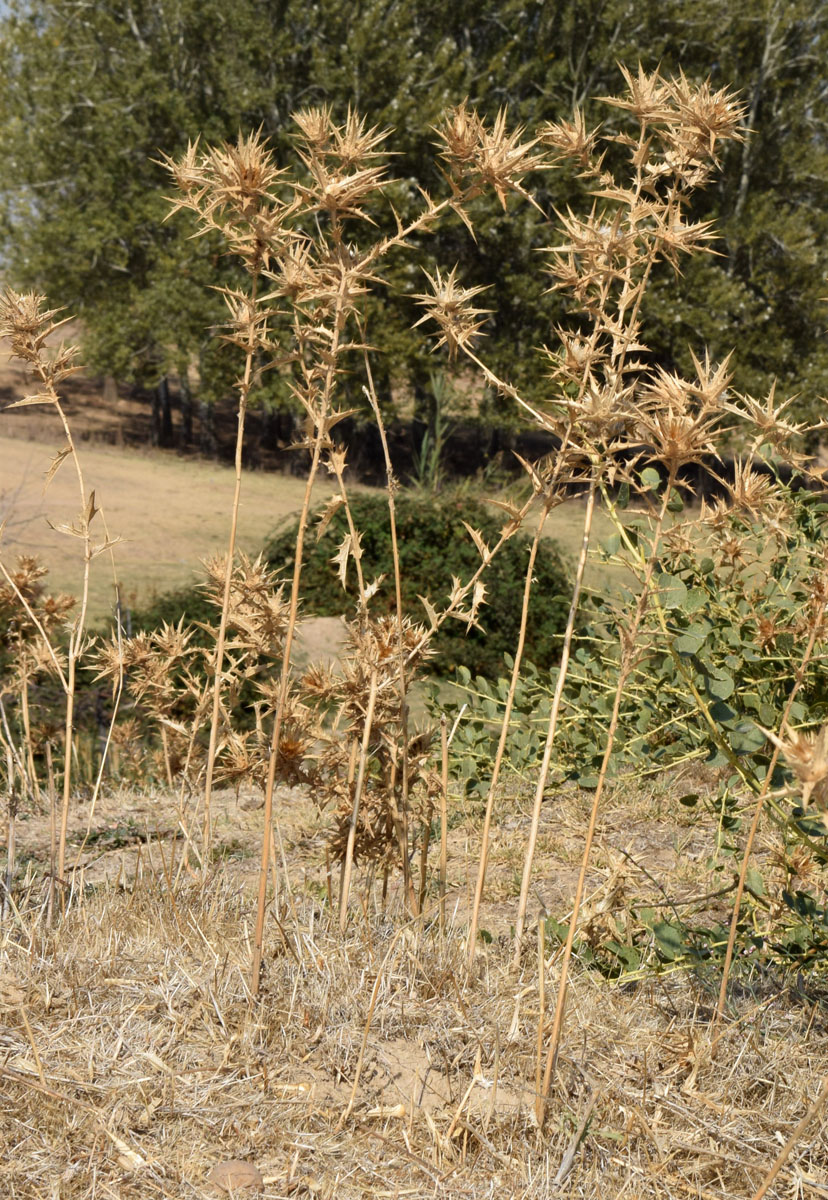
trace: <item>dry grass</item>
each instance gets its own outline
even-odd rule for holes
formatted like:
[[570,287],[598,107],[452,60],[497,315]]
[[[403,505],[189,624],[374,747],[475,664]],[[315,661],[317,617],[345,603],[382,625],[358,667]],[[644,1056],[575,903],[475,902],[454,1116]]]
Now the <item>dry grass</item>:
[[[139,453],[87,445],[83,451],[84,462],[101,498],[106,497],[108,526],[122,534],[125,544],[118,561],[125,596],[134,596],[137,603],[146,603],[154,594],[192,583],[198,559],[222,552],[226,540],[227,510],[233,487],[233,469],[213,463],[180,459],[162,452]],[[73,502],[71,477],[60,472],[43,495],[43,473],[55,446],[0,437],[0,519],[9,512],[9,522],[2,542],[6,559],[18,553],[36,554],[50,565],[50,587],[71,592],[77,589],[78,567],[76,548],[47,525],[46,520],[63,519]],[[248,473],[240,515],[240,548],[254,554],[279,522],[299,510],[304,481],[277,474]],[[93,620],[110,615],[113,603],[112,584],[105,570],[92,573],[90,610]]]
[[[508,932],[485,947],[472,979],[465,978],[463,942],[467,881],[460,878],[459,842],[473,831],[469,816],[453,830],[448,936],[404,919],[397,896],[384,914],[373,891],[343,937],[325,902],[319,862],[321,827],[304,804],[281,802],[291,883],[280,873],[265,950],[261,1002],[251,1006],[247,982],[254,859],[245,857],[245,831],[256,823],[225,797],[215,825],[217,846],[240,825],[235,854],[213,874],[206,889],[184,881],[171,898],[167,881],[172,843],[160,835],[107,855],[98,847],[85,858],[109,858],[109,879],[79,895],[58,932],[49,932],[40,918],[38,886],[23,891],[18,912],[0,940],[0,1041],[0,1178],[13,1200],[209,1196],[208,1171],[219,1161],[238,1157],[254,1162],[265,1178],[264,1197],[482,1197],[742,1197],[751,1195],[828,1072],[825,1009],[818,1000],[759,979],[735,992],[736,1019],[726,1025],[713,1062],[709,1034],[716,982],[680,972],[619,988],[574,967],[566,1038],[542,1136],[534,1123],[534,1034],[538,1017],[537,964],[527,951],[519,977],[510,977]],[[828,1131],[817,1120],[768,1195],[824,1196],[828,1154]],[[632,809],[617,799],[612,812],[619,838],[653,809],[639,797]],[[139,800],[148,829],[175,825],[168,798]],[[570,795],[558,815],[575,841],[581,799]],[[541,891],[554,886],[553,860],[542,863]],[[553,952],[546,967],[547,991],[555,985],[558,967]],[[376,1003],[359,1068],[365,1023],[374,992]],[[527,821],[518,801],[508,806],[519,825]],[[576,1147],[574,1137],[589,1109],[590,1119]],[[103,811],[110,822],[123,798]]]

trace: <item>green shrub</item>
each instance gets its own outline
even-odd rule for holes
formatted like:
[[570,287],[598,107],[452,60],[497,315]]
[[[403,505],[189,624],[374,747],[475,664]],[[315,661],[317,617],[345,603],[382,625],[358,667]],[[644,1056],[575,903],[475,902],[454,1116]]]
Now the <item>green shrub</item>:
[[[397,496],[397,526],[405,613],[422,622],[426,618],[419,596],[427,596],[439,611],[449,595],[453,575],[465,582],[480,565],[480,554],[461,522],[465,521],[480,532],[488,545],[495,545],[503,523],[494,510],[479,500],[460,494],[438,497],[409,493]],[[477,674],[494,677],[502,670],[504,653],[513,653],[517,643],[529,547],[528,537],[517,534],[495,557],[486,572],[487,601],[480,613],[481,628],[468,631],[460,621],[449,619],[435,636],[433,671],[449,676],[462,664]],[[546,539],[537,552],[525,653],[542,669],[557,663],[571,597],[571,574],[556,543]],[[302,586],[305,615],[334,615],[355,610],[356,588],[351,570],[345,595],[331,561],[347,530],[346,514],[340,508],[319,540],[306,542]],[[384,494],[361,494],[350,500],[354,523],[362,536],[363,568],[367,583],[381,575],[386,576],[372,602],[373,611],[395,611],[394,577],[387,500]],[[294,523],[269,542],[266,552],[270,565],[281,577],[289,577],[293,570],[296,527]]]
[[[194,624],[198,626],[210,623],[214,624],[218,620],[216,606],[210,602],[202,585],[195,582],[192,586],[179,588],[159,594],[145,607],[133,610],[130,615],[130,629],[133,634],[143,630],[149,631],[159,628],[164,622],[175,626],[183,616],[185,625]],[[194,636],[194,645],[210,645],[209,635],[198,628]]]

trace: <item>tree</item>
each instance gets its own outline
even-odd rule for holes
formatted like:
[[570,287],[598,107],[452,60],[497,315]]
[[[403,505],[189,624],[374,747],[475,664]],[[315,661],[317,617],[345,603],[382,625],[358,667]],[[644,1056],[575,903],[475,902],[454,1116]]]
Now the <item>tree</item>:
[[[718,357],[735,347],[736,386],[762,392],[774,373],[806,399],[828,391],[828,360],[823,340],[828,164],[822,64],[828,51],[828,8],[802,0],[701,0],[691,8],[677,0],[459,0],[449,5],[427,0],[192,0],[13,0],[0,25],[0,232],[6,275],[16,285],[36,286],[83,317],[88,333],[86,352],[95,367],[158,388],[161,423],[164,377],[198,363],[199,402],[208,405],[232,390],[233,356],[211,349],[207,328],[223,318],[211,284],[232,282],[232,269],[209,239],[190,240],[186,216],[169,222],[160,155],[177,156],[197,135],[212,143],[261,125],[282,159],[292,155],[291,113],[301,106],[328,103],[341,118],[351,103],[377,125],[395,127],[392,197],[403,218],[416,199],[418,186],[441,188],[431,129],[443,110],[466,97],[491,118],[502,104],[531,131],[582,104],[589,124],[609,119],[597,98],[616,89],[618,61],[678,71],[743,90],[750,136],[724,160],[722,178],[693,215],[708,217],[721,229],[720,258],[692,264],[684,278],[661,274],[646,313],[648,338],[666,365],[681,364],[706,340]],[[532,208],[512,204],[506,214],[493,198],[476,213],[476,243],[459,222],[448,222],[413,253],[398,254],[387,266],[386,285],[367,302],[372,341],[383,350],[377,379],[386,404],[402,382],[428,407],[427,375],[434,364],[411,331],[423,265],[457,266],[464,283],[492,286],[486,353],[494,368],[532,394],[546,388],[543,361],[535,352],[564,313],[542,268],[549,227]],[[577,205],[584,185],[574,176],[551,174],[532,181],[543,209]],[[275,374],[261,395],[273,408],[283,404],[286,391]]]

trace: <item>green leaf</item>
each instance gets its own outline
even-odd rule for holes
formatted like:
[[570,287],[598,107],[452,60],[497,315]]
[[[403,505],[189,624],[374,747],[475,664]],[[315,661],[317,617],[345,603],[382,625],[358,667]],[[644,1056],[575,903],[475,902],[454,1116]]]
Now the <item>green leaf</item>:
[[673,961],[684,956],[686,952],[686,947],[681,930],[676,926],[667,922],[661,921],[653,925],[653,932],[660,954],[669,961]]
[[746,873],[745,882],[746,886],[751,893],[756,896],[765,896],[766,892],[763,879],[759,871],[754,867],[750,867]]
[[624,967],[628,971],[635,971],[640,967],[641,961],[641,957],[638,951],[632,945],[623,945],[615,941],[610,940],[606,944],[606,949],[621,961]]
[[660,602],[663,608],[668,609],[683,608],[686,602],[688,591],[687,586],[680,577],[671,575],[667,573],[661,573],[657,579],[657,588]]
[[656,490],[659,486],[661,482],[661,476],[655,468],[649,467],[643,470],[640,474],[640,480],[643,490]]
[[697,654],[705,642],[707,636],[688,630],[675,640],[674,647],[679,654]]
[[678,802],[685,807],[694,807],[700,798],[700,793],[694,792],[683,795],[678,798]]
[[726,671],[721,671],[715,676],[710,677],[708,683],[708,690],[710,694],[721,700],[726,700],[732,695],[735,689],[735,684],[733,678]]
[[707,591],[703,588],[695,587],[689,590],[685,606],[685,610],[689,615],[696,612],[706,607],[709,599]]

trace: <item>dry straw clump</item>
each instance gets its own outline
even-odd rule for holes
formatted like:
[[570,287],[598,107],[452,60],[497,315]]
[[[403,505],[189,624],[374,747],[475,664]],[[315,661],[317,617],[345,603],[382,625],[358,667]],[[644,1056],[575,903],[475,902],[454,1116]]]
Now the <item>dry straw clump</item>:
[[[6,930],[0,943],[0,1003],[4,1023],[0,1097],[0,1171],[7,1195],[30,1200],[57,1192],[63,1199],[207,1197],[210,1172],[220,1162],[242,1158],[262,1173],[264,1198],[297,1195],[354,1198],[397,1193],[474,1200],[492,1195],[529,1200],[552,1195],[733,1198],[751,1196],[814,1093],[813,1082],[825,1072],[821,1012],[762,987],[739,1002],[739,1021],[725,1029],[712,1060],[703,988],[679,974],[633,988],[610,988],[578,966],[572,975],[571,1020],[588,1040],[565,1055],[543,1136],[533,1120],[533,1032],[537,1019],[537,982],[529,972],[511,980],[508,942],[488,946],[484,972],[474,988],[463,986],[463,934],[451,926],[445,939],[425,935],[396,908],[381,916],[372,909],[342,937],[333,913],[297,896],[295,922],[286,903],[276,913],[290,932],[268,945],[261,1005],[249,1006],[244,894],[229,875],[178,889],[173,910],[165,886],[131,877],[125,889],[106,888],[72,908],[58,935],[40,930],[37,956]],[[828,1162],[825,1132],[816,1124],[770,1195],[817,1194]],[[33,932],[37,915],[27,908],[20,917]]]

